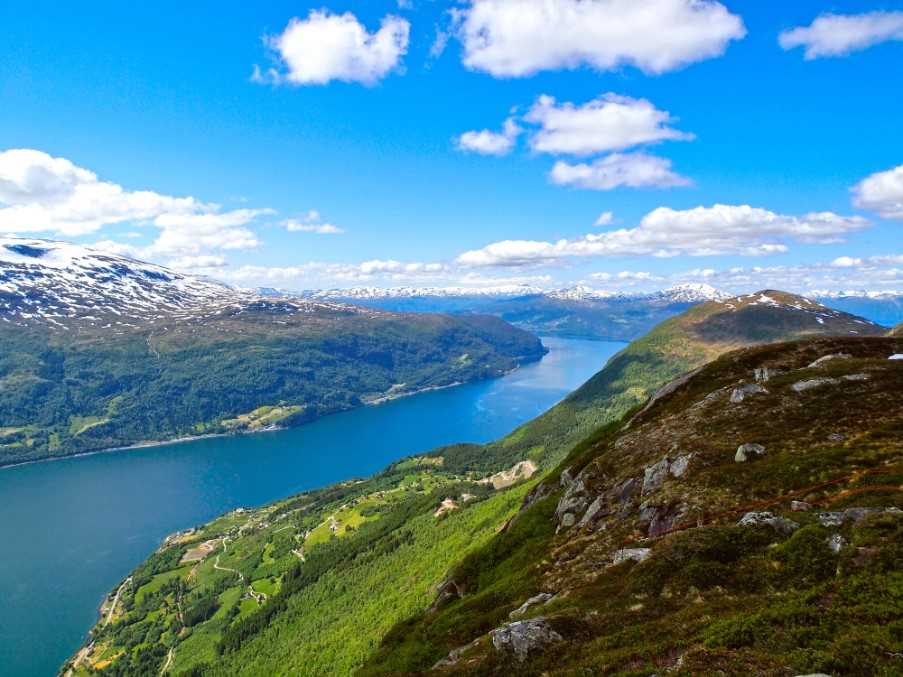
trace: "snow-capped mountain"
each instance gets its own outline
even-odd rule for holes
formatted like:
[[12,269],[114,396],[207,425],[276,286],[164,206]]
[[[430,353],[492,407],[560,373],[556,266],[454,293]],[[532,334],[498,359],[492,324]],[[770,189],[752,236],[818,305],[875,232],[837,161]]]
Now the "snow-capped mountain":
[[308,290],[301,293],[304,298],[320,299],[365,300],[433,297],[438,298],[481,297],[489,298],[494,297],[510,297],[539,294],[544,291],[537,287],[526,285],[503,285],[487,287],[463,287],[459,286],[445,287],[416,287],[406,286],[389,288],[373,287],[358,287],[342,289],[316,290]]
[[[38,322],[57,327],[88,326],[102,328],[127,327],[189,319],[202,319],[226,311],[235,313],[263,301],[256,292],[236,289],[215,281],[183,274],[170,269],[74,244],[50,240],[0,237],[0,321],[17,324],[30,324]],[[299,300],[287,302],[294,310],[309,312],[321,304]]]

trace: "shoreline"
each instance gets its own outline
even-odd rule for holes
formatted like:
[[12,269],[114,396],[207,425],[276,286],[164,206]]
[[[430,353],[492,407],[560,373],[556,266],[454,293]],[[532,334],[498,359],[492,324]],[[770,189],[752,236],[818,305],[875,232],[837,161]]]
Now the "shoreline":
[[[250,430],[182,436],[168,440],[148,441],[67,455],[42,458],[0,465],[0,471],[34,464],[54,462],[124,451],[132,451],[187,443],[207,439],[276,432],[310,424],[332,415],[354,410],[359,407],[351,407],[322,415],[296,426],[281,426],[275,425],[255,430]],[[530,364],[541,361],[552,351],[547,349],[538,360],[519,364],[497,376],[469,381],[463,381],[441,386],[429,386],[413,391],[392,395],[383,395],[371,401],[362,402],[361,407],[378,406],[394,401],[421,394],[457,387],[471,383],[502,378],[520,369],[525,364]]]

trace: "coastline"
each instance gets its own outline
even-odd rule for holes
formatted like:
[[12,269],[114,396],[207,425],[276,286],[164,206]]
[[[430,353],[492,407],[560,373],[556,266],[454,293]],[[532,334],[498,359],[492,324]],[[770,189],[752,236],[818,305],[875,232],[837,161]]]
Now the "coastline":
[[[54,462],[103,454],[182,444],[206,439],[275,432],[288,429],[292,427],[273,425],[254,430],[245,430],[197,435],[186,435],[166,440],[146,441],[136,443],[60,456],[54,456],[0,465],[0,471],[40,463]],[[542,360],[550,351],[547,348],[537,360],[516,365],[510,369],[492,377],[467,381],[460,381],[441,386],[429,386],[412,391],[382,395],[375,399],[362,402],[361,407],[378,406],[397,400],[429,392],[438,391],[487,380],[502,378],[516,371],[525,365]],[[330,415],[355,410],[357,406],[327,413],[300,424],[307,425]]]

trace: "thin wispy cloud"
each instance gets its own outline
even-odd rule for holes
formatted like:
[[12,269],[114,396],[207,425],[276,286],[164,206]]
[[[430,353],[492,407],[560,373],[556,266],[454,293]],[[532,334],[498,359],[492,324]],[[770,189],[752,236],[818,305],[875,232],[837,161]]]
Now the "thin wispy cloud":
[[779,44],[785,51],[801,47],[804,49],[804,59],[809,60],[830,57],[840,57],[889,41],[903,41],[903,11],[876,11],[862,14],[826,14],[818,17],[808,26],[797,27],[783,32],[779,35]]

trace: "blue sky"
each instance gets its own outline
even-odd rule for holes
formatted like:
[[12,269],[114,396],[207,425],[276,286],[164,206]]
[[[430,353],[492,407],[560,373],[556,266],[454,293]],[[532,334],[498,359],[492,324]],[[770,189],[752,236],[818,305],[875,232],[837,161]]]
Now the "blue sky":
[[[903,132],[903,4],[891,2],[780,3],[648,0],[653,18],[637,16],[626,0],[523,0],[339,2],[312,3],[92,3],[8,2],[0,10],[0,186],[0,233],[75,240],[244,284],[300,288],[350,286],[535,284],[552,288],[582,282],[601,288],[651,288],[702,280],[737,291],[754,287],[903,289]],[[870,177],[867,197],[850,191]],[[364,46],[342,41],[363,30]],[[462,133],[489,131],[469,144]],[[448,37],[441,54],[436,44],[439,33]]]

